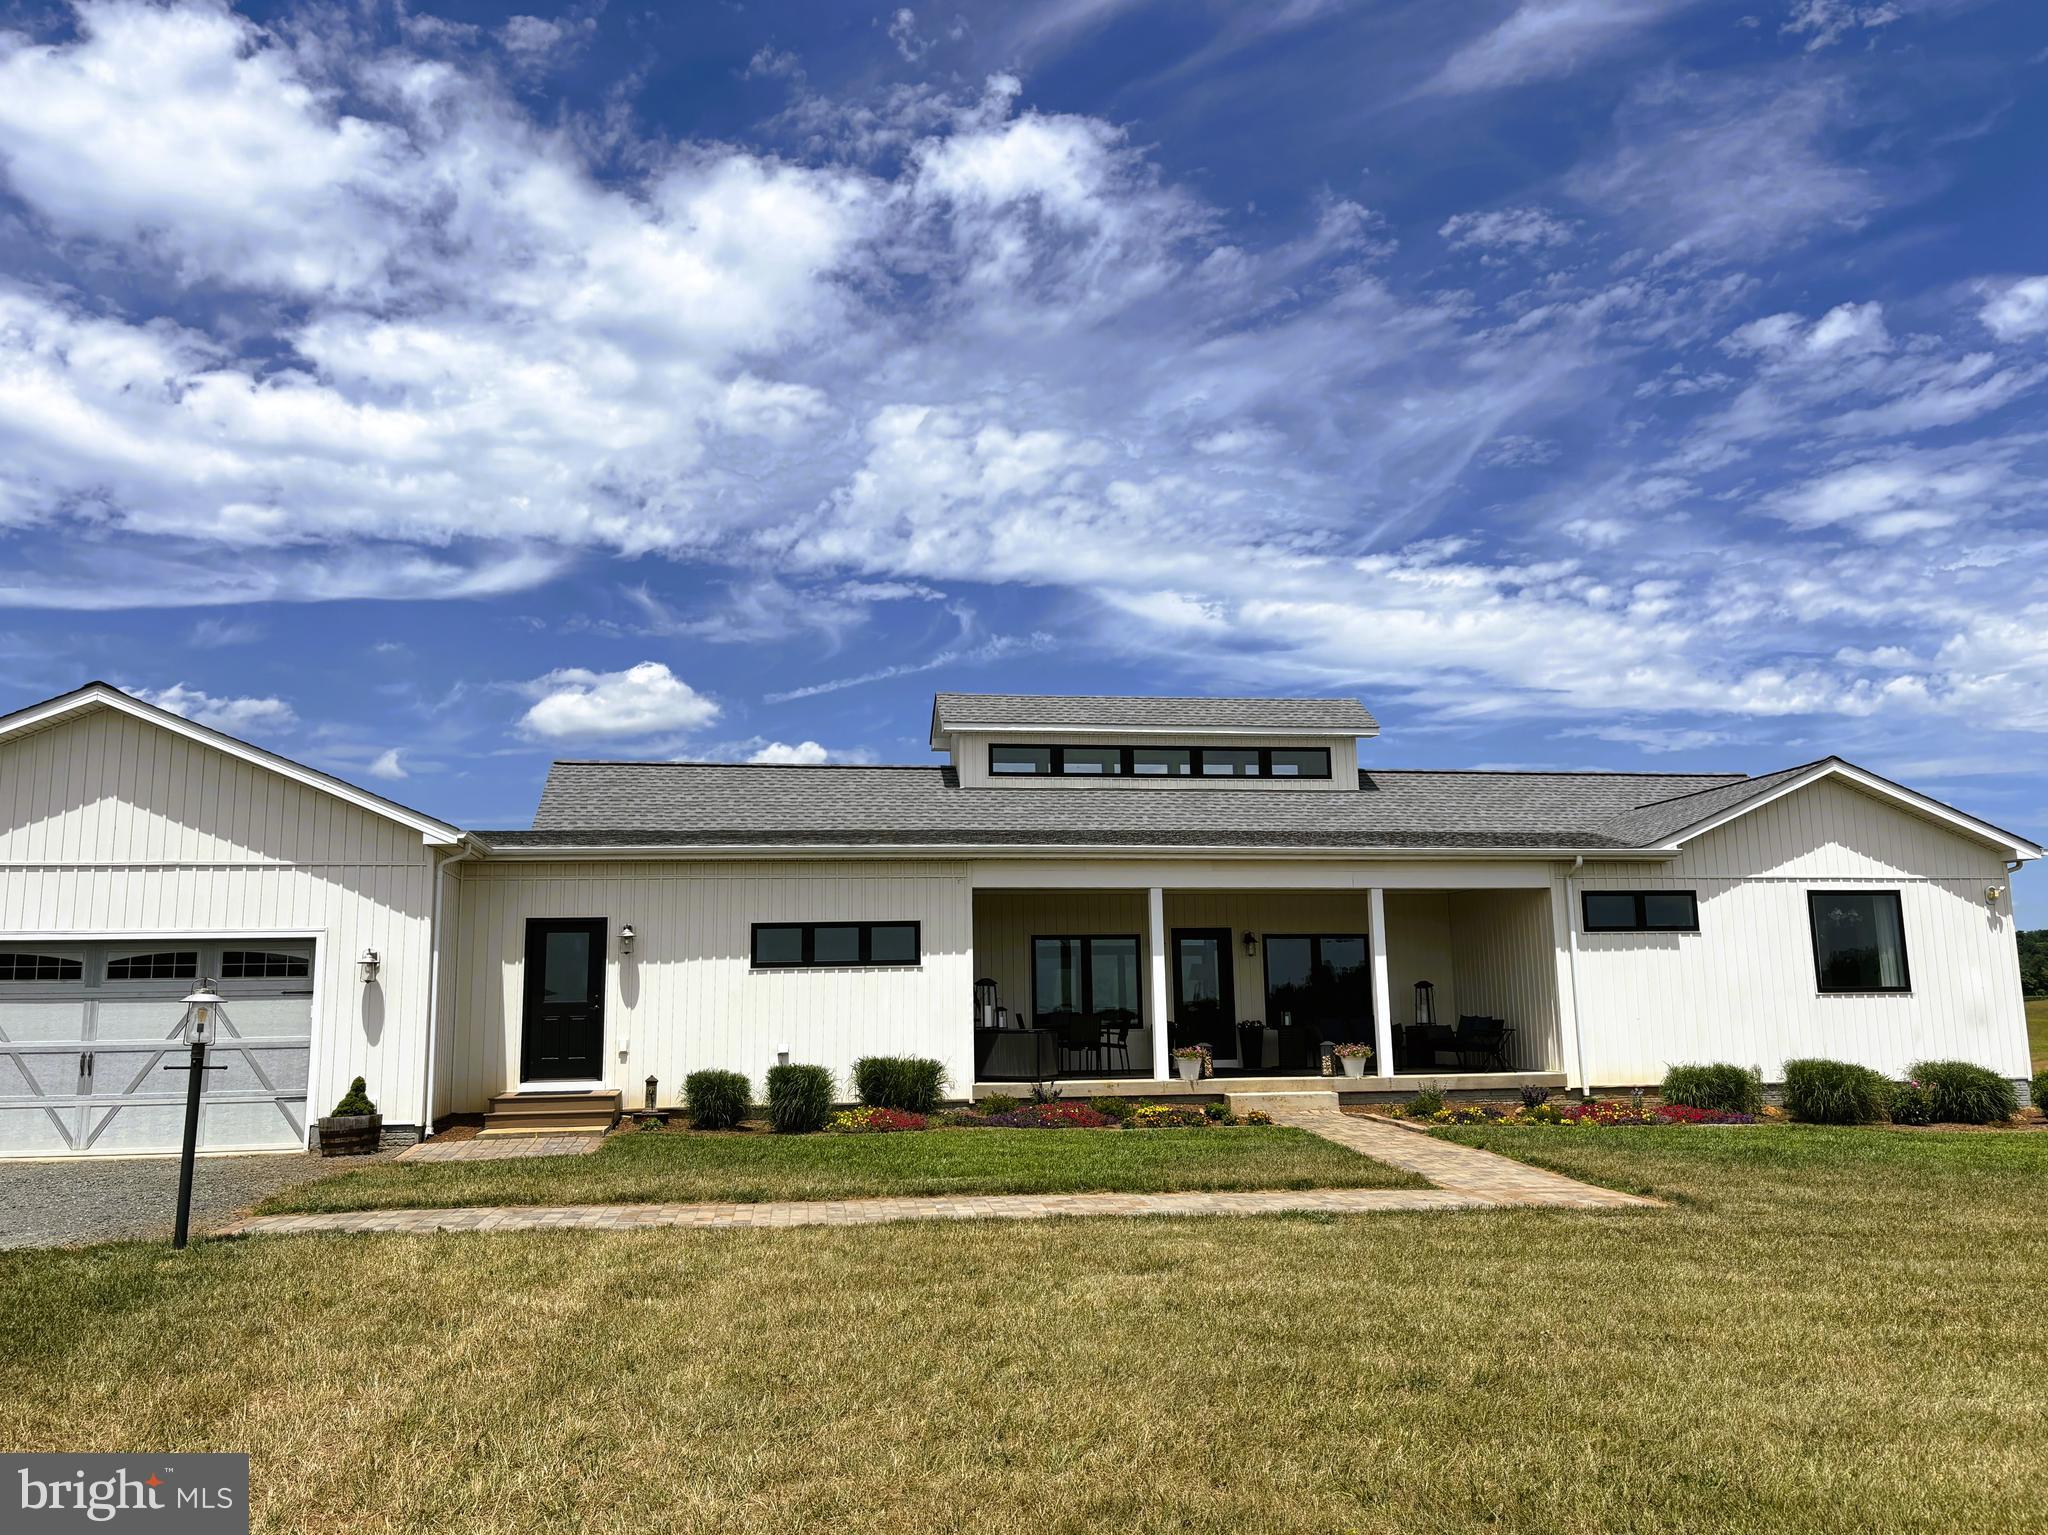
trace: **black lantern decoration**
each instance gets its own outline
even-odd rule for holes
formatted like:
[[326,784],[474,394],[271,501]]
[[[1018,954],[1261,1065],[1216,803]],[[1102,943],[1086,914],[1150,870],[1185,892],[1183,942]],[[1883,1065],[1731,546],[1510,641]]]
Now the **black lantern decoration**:
[[1432,1026],[1436,1021],[1433,982],[1422,980],[1414,984],[1414,1021],[1417,1026]]
[[1243,936],[1243,947],[1245,955],[1248,959],[1254,957],[1257,952],[1258,942],[1256,934],[1250,930],[1246,930]]

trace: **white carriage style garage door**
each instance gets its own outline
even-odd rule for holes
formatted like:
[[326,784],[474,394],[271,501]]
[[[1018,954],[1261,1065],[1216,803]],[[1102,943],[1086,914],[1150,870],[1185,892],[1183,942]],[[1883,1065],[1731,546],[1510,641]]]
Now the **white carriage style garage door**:
[[0,1156],[175,1152],[181,1144],[187,1076],[165,1068],[184,1065],[190,1056],[182,1041],[183,999],[201,976],[216,979],[227,1017],[208,1062],[224,1069],[206,1072],[199,1144],[204,1151],[299,1147],[305,1134],[313,993],[312,941],[251,938],[106,942],[0,940]]

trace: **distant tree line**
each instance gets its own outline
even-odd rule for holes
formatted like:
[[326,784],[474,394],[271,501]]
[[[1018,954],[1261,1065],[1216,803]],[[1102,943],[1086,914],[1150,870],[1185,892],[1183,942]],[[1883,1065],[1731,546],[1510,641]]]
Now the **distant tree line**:
[[2031,998],[2048,997],[2048,929],[2018,932],[2019,955],[2024,994]]

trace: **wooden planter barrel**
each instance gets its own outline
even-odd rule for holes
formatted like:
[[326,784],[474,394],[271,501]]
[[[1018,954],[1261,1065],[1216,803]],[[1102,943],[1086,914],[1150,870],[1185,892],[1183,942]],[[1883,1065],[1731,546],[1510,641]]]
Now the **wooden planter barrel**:
[[319,1150],[322,1156],[364,1155],[376,1152],[380,1148],[382,1117],[380,1112],[365,1115],[323,1116],[319,1121]]

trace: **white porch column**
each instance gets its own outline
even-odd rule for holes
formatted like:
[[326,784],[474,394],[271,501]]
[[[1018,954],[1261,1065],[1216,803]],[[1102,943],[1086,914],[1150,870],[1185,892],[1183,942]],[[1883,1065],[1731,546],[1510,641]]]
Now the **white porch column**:
[[1392,1077],[1394,1063],[1392,1006],[1385,909],[1384,887],[1372,886],[1369,890],[1369,938],[1371,953],[1375,1061],[1372,1075]]
[[1148,982],[1145,996],[1147,1021],[1151,1034],[1153,1072],[1156,1079],[1164,1081],[1174,1076],[1169,1051],[1168,1026],[1169,1001],[1167,959],[1167,941],[1164,917],[1163,888],[1155,886],[1147,889]]
[[1577,915],[1574,909],[1573,866],[1564,868],[1560,876],[1553,881],[1551,897],[1555,955],[1554,976],[1557,1026],[1551,1042],[1557,1058],[1545,1064],[1544,1069],[1564,1071],[1568,1088],[1588,1092],[1578,1014],[1576,962]]

